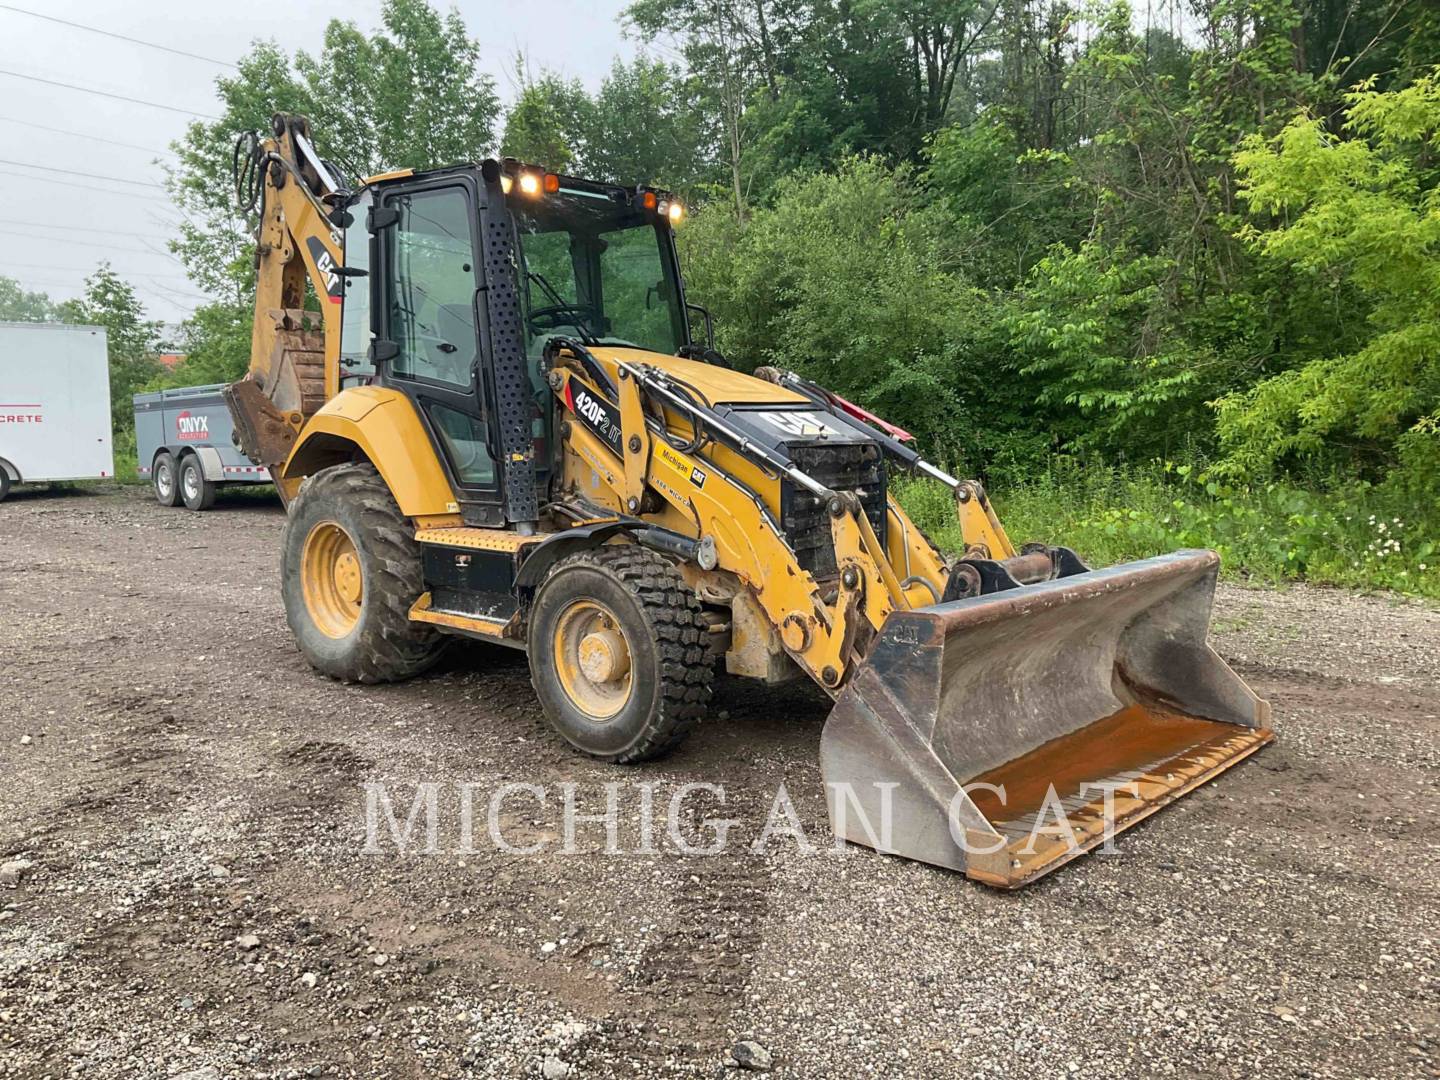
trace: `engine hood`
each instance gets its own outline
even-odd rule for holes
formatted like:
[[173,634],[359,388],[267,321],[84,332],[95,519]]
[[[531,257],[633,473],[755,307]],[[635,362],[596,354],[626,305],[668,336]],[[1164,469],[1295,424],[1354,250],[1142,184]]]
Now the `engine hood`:
[[694,387],[712,404],[747,404],[810,405],[809,400],[800,394],[755,377],[704,362],[632,348],[594,346],[588,351],[614,376],[619,363],[650,365]]

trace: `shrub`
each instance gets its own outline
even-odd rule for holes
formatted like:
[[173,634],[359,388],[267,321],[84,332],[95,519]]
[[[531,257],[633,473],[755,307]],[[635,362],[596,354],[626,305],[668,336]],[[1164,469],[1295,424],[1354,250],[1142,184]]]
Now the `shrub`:
[[[1015,543],[1034,540],[1071,546],[1094,567],[1146,557],[1181,548],[1206,547],[1219,551],[1225,576],[1270,582],[1297,580],[1440,597],[1440,531],[1433,520],[1411,519],[1392,492],[1360,482],[1328,495],[1281,483],[1232,487],[1191,465],[1165,463],[1143,470],[1059,466],[1033,480],[993,493],[997,511]],[[949,553],[962,546],[949,491],[931,480],[899,480],[896,496],[933,540]]]

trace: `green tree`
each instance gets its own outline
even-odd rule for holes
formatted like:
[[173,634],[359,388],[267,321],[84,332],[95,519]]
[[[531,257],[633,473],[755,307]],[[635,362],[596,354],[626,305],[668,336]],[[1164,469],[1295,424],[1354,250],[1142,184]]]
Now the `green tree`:
[[735,217],[744,221],[751,198],[750,153],[754,132],[749,113],[751,101],[757,93],[778,94],[778,77],[773,46],[768,30],[767,11],[771,5],[765,0],[634,0],[622,17],[647,41],[673,39],[703,94],[702,108],[714,121],[719,133],[715,155],[726,171]]
[[642,55],[627,63],[617,59],[594,99],[583,157],[586,170],[597,178],[625,184],[656,183],[674,187],[690,186],[702,178],[708,133],[703,122],[703,111],[694,81],[672,66]]
[[57,306],[44,292],[32,292],[24,289],[19,282],[11,278],[0,275],[0,321],[43,322],[55,321],[57,317]]
[[180,164],[168,176],[169,187],[183,218],[179,239],[171,245],[192,279],[208,293],[222,297],[231,310],[213,324],[226,327],[249,317],[253,292],[253,222],[237,205],[232,174],[235,140],[247,132],[267,133],[276,110],[310,116],[318,152],[350,179],[395,167],[423,168],[483,158],[491,150],[500,109],[492,78],[479,70],[479,49],[456,12],[441,16],[423,0],[386,0],[381,9],[382,29],[368,36],[346,21],[331,21],[318,56],[298,52],[293,59],[274,42],[258,42],[238,63],[238,74],[215,81],[223,115],[218,121],[193,123],[174,147]]
[[522,88],[507,113],[501,148],[503,154],[559,171],[575,172],[586,155],[587,139],[593,129],[593,103],[578,80],[566,80],[548,71],[531,80],[525,72],[522,61],[516,62]]
[[224,303],[215,303],[199,307],[180,325],[179,347],[185,354],[185,360],[171,373],[167,381],[175,386],[233,382],[244,376],[249,365],[252,327],[252,311]]
[[1433,69],[1406,88],[1385,92],[1366,87],[1349,95],[1343,134],[1333,135],[1319,118],[1297,117],[1276,138],[1250,137],[1237,157],[1242,196],[1254,219],[1240,235],[1263,259],[1347,302],[1353,321],[1364,323],[1364,339],[1353,348],[1320,348],[1307,362],[1226,397],[1220,404],[1219,429],[1227,455],[1225,468],[1240,475],[1261,474],[1295,460],[1319,458],[1383,468],[1399,464],[1419,487],[1431,489],[1440,471],[1440,169],[1435,164],[1440,145],[1440,71]]
[[82,298],[62,303],[58,310],[59,318],[68,323],[101,326],[106,332],[112,414],[117,431],[128,427],[132,413],[131,396],[161,373],[156,355],[160,347],[160,322],[146,319],[144,309],[132,286],[113,271],[106,262],[87,278]]
[[716,314],[721,347],[742,368],[771,364],[800,372],[919,435],[930,451],[945,459],[964,458],[974,469],[999,458],[1010,460],[1033,452],[1033,435],[1014,424],[1008,385],[996,378],[999,341],[987,299],[954,270],[949,254],[949,222],[938,208],[925,206],[909,169],[893,170],[873,157],[844,160],[836,173],[787,178],[780,184],[772,207],[757,208],[744,228],[724,213],[696,219],[681,233],[685,272],[692,296]]

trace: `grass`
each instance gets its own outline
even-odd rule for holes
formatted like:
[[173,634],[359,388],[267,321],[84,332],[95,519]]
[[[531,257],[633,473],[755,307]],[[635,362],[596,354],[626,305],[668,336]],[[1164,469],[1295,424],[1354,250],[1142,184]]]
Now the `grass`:
[[115,467],[115,478],[118,483],[124,485],[136,485],[147,484],[150,480],[138,472],[137,447],[133,421],[116,423],[112,436],[112,443]]
[[[1282,483],[1233,488],[1205,478],[1191,467],[1166,464],[1144,469],[1054,469],[1028,482],[991,493],[995,508],[1014,542],[1037,540],[1073,547],[1090,565],[1101,566],[1141,558],[1184,547],[1208,547],[1220,551],[1226,576],[1270,583],[1298,580],[1440,598],[1440,542],[1435,525],[1423,523],[1422,514],[1434,515],[1434,508],[1398,507],[1389,492],[1359,484],[1328,494]],[[947,552],[958,552],[963,546],[949,490],[931,480],[900,480],[896,495],[922,528]]]

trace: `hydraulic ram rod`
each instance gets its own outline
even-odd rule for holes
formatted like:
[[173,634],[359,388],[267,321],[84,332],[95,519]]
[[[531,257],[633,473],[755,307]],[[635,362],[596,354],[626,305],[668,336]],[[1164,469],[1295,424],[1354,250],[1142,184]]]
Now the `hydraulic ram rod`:
[[622,363],[618,366],[622,373],[636,379],[637,383],[686,415],[694,423],[698,420],[718,434],[738,452],[760,461],[820,498],[828,500],[835,495],[833,491],[766,448],[754,442],[731,426],[711,410],[699,407],[671,389],[663,378],[653,375],[638,366]]

